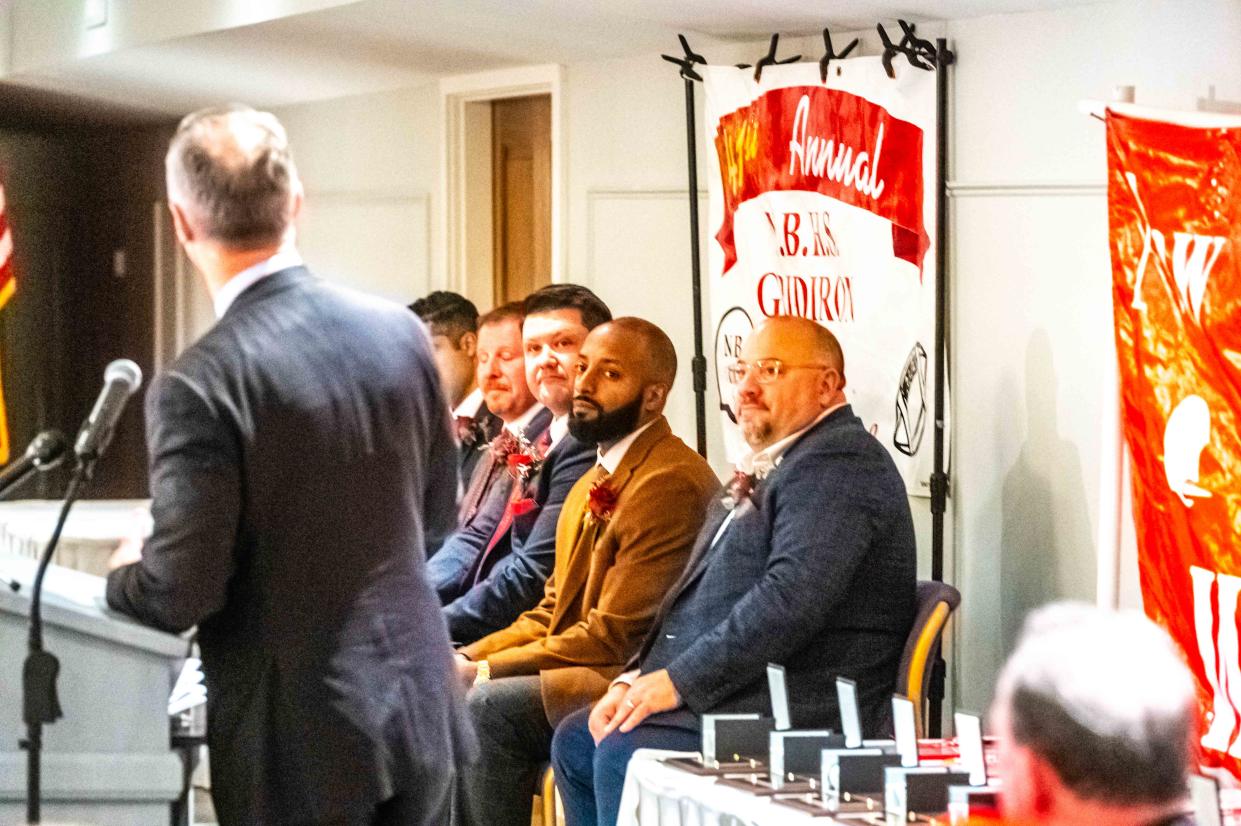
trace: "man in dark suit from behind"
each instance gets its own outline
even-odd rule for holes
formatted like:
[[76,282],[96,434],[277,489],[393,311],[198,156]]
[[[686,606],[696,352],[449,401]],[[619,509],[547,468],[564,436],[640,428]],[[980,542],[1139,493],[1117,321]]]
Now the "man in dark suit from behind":
[[570,826],[616,823],[626,765],[634,750],[645,747],[696,750],[700,742],[700,715],[707,713],[771,713],[765,666],[771,661],[786,666],[791,718],[795,727],[838,727],[840,718],[831,686],[838,675],[856,680],[865,733],[873,737],[886,725],[885,711],[915,611],[915,541],[904,483],[885,449],[865,428],[846,401],[844,359],[836,339],[824,327],[805,319],[781,317],[766,320],[747,338],[733,372],[738,388],[739,423],[751,452],[739,462],[738,476],[704,523],[684,574],[668,593],[637,655],[594,708],[569,716],[556,731],[552,760]]
[[477,380],[487,405],[502,421],[501,433],[484,446],[483,454],[466,484],[459,508],[457,527],[432,554],[428,564],[428,578],[443,603],[451,602],[471,588],[479,565],[484,563],[489,543],[504,517],[510,478],[510,457],[534,455],[547,432],[552,415],[534,396],[527,384],[522,333],[525,312],[523,302],[511,302],[493,309],[479,319]]
[[215,810],[220,824],[440,824],[456,767],[472,759],[477,747],[463,709],[439,605],[424,578],[423,535],[452,520],[456,453],[424,326],[401,306],[328,285],[305,269],[296,249],[294,224],[303,196],[283,128],[272,115],[232,106],[191,114],[180,124],[167,155],[168,197],[178,240],[206,282],[220,320],[157,378],[146,397],[154,531],[144,546],[124,544],[114,555],[107,585],[108,604],[147,624],[176,633],[197,625],[208,694],[208,739]]
[[486,445],[500,432],[501,420],[484,404],[483,393],[476,380],[478,311],[474,304],[463,296],[451,291],[435,291],[408,306],[426,324],[431,336],[433,355],[444,393],[452,412],[460,455],[459,475],[463,483],[468,481]]
[[554,562],[557,519],[569,490],[596,463],[596,445],[580,441],[568,433],[568,419],[572,402],[573,380],[578,353],[589,332],[612,318],[609,308],[590,289],[574,284],[551,284],[536,291],[525,299],[526,314],[522,334],[527,385],[553,417],[532,464],[516,466],[504,485],[497,485],[493,495],[504,502],[502,517],[470,574],[470,589],[444,607],[451,638],[459,644],[468,644],[510,625],[521,613],[537,605]]

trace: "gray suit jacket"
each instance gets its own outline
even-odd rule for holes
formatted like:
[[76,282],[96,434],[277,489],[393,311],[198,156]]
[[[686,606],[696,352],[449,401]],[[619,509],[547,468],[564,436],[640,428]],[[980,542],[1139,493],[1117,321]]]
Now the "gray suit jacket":
[[[751,499],[743,502],[718,542],[711,543],[729,512],[719,503],[707,518],[685,572],[663,602],[655,625],[631,666],[648,673],[665,667],[689,711],[695,714],[733,712],[771,713],[765,666],[769,661],[786,666],[791,716],[795,726],[840,728],[833,679],[841,675],[857,680],[864,730],[871,736],[885,729],[899,662],[915,613],[916,552],[912,520],[903,481],[886,451],[847,406],[830,414],[791,446]],[[691,722],[684,710],[670,715],[682,724]]]
[[418,794],[408,780],[438,766],[472,758],[475,745],[462,706],[440,604],[424,579],[423,533],[454,518],[456,451],[424,328],[405,308],[327,285],[299,266],[270,275],[243,292],[218,323],[159,376],[146,397],[154,529],[140,562],[111,573],[107,593],[110,605],[156,627],[178,632],[197,624],[207,688],[213,795],[221,824],[320,822],[363,818],[379,802],[398,793]]

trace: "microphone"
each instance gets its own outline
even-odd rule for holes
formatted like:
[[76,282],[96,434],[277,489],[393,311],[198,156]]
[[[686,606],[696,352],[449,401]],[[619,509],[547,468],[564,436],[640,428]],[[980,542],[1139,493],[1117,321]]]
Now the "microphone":
[[10,489],[20,484],[36,472],[49,470],[59,465],[67,451],[68,444],[62,433],[54,429],[45,431],[37,435],[20,458],[12,462],[0,472],[0,499]]
[[106,449],[112,437],[115,426],[129,397],[142,383],[142,373],[137,364],[127,359],[119,359],[110,363],[104,371],[104,385],[90,414],[78,434],[74,449],[79,460],[85,463],[98,459]]

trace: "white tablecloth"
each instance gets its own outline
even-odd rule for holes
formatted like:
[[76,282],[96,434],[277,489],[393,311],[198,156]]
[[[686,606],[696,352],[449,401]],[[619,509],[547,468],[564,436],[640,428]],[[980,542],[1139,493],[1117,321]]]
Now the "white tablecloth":
[[[620,807],[618,826],[794,826],[800,824],[828,825],[838,821],[821,817],[817,818],[736,788],[720,785],[714,777],[701,777],[664,765],[659,759],[682,756],[698,756],[694,753],[641,749],[636,751],[628,766]],[[839,823],[860,824],[862,820],[849,818]]]

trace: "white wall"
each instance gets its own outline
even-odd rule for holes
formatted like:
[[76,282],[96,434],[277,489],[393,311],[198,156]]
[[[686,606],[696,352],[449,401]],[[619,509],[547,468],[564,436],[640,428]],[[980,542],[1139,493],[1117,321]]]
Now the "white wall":
[[[960,586],[965,598],[951,649],[953,693],[962,708],[984,710],[999,666],[1027,608],[1051,598],[1094,599],[1102,398],[1113,372],[1103,124],[1077,112],[1079,98],[1107,99],[1117,84],[1137,85],[1137,102],[1191,109],[1213,84],[1218,98],[1241,101],[1241,5],[1234,0],[1123,0],[1075,9],[964,20],[924,29],[929,37],[946,31],[957,53],[952,111],[951,296],[953,405],[952,504],[948,579]],[[652,56],[568,65],[565,72],[567,278],[593,286],[618,314],[641,314],[668,328],[684,361],[669,415],[679,435],[692,442],[694,429],[688,363],[692,351],[683,87],[673,67]],[[444,253],[438,201],[441,117],[436,88],[423,88],[282,109],[308,188],[311,217],[317,200],[334,200],[332,220],[308,218],[303,237],[308,259],[332,265],[343,279],[403,300],[444,283]],[[715,62],[751,61],[766,49],[764,44],[701,48]],[[929,516],[926,500],[912,500],[919,531],[922,576],[927,574]],[[818,56],[817,38],[783,43],[780,51]],[[401,209],[380,206],[371,196],[388,191],[403,192]],[[708,401],[712,454],[721,456],[713,398]],[[876,54],[878,37],[869,33],[861,51]],[[394,226],[409,227],[407,236],[384,238]],[[420,228],[429,208],[430,234]]]
[[437,263],[431,250],[443,250],[436,222],[441,159],[439,101],[436,85],[274,109],[285,126],[307,194],[299,228],[299,243],[308,264],[326,277],[408,304],[442,281],[442,255]]

